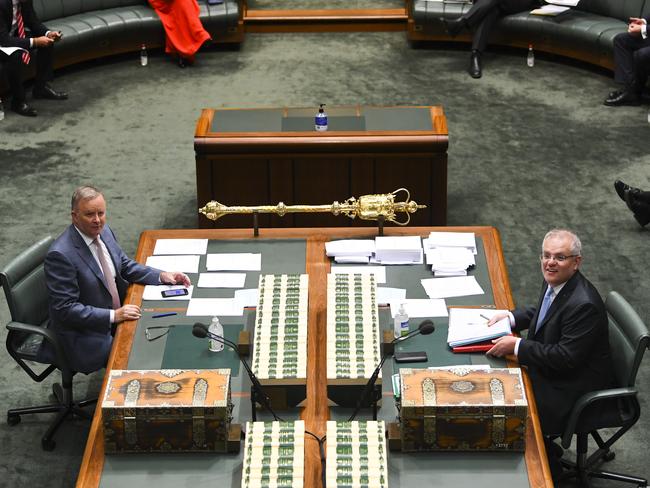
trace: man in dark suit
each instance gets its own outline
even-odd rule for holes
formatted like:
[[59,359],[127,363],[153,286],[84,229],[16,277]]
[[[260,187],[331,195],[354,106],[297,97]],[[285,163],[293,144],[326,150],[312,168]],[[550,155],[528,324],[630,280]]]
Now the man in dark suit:
[[638,188],[632,187],[617,179],[614,184],[615,189],[619,197],[626,203],[628,207],[633,213],[634,217],[641,226],[644,227],[650,223],[650,191],[645,191]]
[[0,48],[22,48],[9,54],[0,50],[0,60],[6,70],[12,96],[11,110],[23,116],[37,116],[36,110],[26,103],[26,97],[23,82],[24,66],[30,63],[32,56],[36,54],[36,73],[33,94],[34,98],[61,100],[69,98],[65,92],[55,91],[48,83],[53,77],[53,44],[61,38],[61,33],[48,30],[39,20],[33,8],[32,0],[0,0]]
[[446,26],[448,32],[453,38],[464,29],[473,30],[470,64],[467,72],[474,78],[480,78],[482,74],[482,64],[481,57],[486,48],[489,36],[498,17],[533,9],[539,5],[538,0],[475,0],[468,12],[464,14],[457,19],[450,21],[442,19]]
[[[563,432],[568,416],[576,400],[585,393],[609,387],[613,381],[612,364],[609,350],[607,313],[603,302],[597,290],[579,271],[582,258],[580,240],[573,232],[555,228],[547,233],[542,244],[541,267],[544,280],[537,307],[517,308],[509,314],[512,329],[517,332],[528,329],[527,339],[509,336],[493,340],[494,346],[486,353],[495,356],[516,355],[520,364],[526,367],[530,376],[543,432],[547,440],[551,469],[556,475],[561,469],[558,458],[552,459],[560,446],[551,445],[550,440]],[[491,320],[491,324],[505,316],[500,315]]]
[[[190,279],[182,272],[166,272],[142,265],[128,258],[118,244],[112,231],[106,224],[106,206],[103,194],[93,187],[85,186],[76,189],[72,198],[72,223],[54,242],[46,255],[44,267],[49,295],[50,325],[60,338],[73,370],[86,373],[100,369],[106,365],[112,343],[112,328],[123,321],[140,319],[140,307],[132,304],[122,305],[129,283],[156,284],[177,284],[190,285]],[[52,351],[46,345],[41,353],[43,359],[53,359]]]
[[650,37],[648,36],[647,25],[650,18],[630,18],[627,32],[617,34],[614,39],[615,82],[623,85],[623,89],[611,92],[603,103],[608,106],[614,106],[629,105],[636,106],[641,104],[641,95],[650,71]]

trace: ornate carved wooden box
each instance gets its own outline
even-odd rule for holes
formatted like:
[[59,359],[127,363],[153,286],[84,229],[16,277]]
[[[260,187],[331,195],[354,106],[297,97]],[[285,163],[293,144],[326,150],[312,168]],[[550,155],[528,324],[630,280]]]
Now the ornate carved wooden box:
[[461,450],[501,451],[508,450],[524,451],[526,419],[528,408],[520,370],[515,368],[491,368],[469,366],[420,369],[400,369],[401,389],[400,435],[402,451]]
[[101,407],[106,452],[229,452],[234,449],[228,445],[232,406],[230,396],[230,369],[216,369],[212,370],[113,370],[110,374]]

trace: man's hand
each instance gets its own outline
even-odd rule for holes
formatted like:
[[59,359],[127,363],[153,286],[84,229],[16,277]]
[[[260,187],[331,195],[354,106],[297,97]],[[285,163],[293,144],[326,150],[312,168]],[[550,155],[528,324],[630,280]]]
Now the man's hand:
[[634,36],[641,36],[642,29],[643,23],[630,23],[628,26],[628,33]]
[[491,317],[488,321],[487,326],[491,326],[495,324],[501,320],[505,318],[507,318],[510,316],[506,313],[498,313]]
[[33,43],[33,47],[40,48],[47,47],[53,44],[54,40],[51,38],[47,36],[39,36],[41,37],[36,37],[32,38]]
[[54,42],[59,41],[62,37],[62,35],[60,31],[50,31],[45,35]]
[[115,323],[120,323],[124,321],[131,320],[136,320],[140,318],[141,314],[140,307],[136,305],[130,304],[126,304],[120,308],[115,311],[114,317]]
[[185,286],[191,286],[191,281],[187,275],[181,272],[174,271],[176,272],[162,272],[159,278],[161,283],[170,285],[174,285],[181,284]]
[[505,336],[498,338],[491,341],[494,345],[486,354],[491,355],[497,357],[505,357],[503,356],[514,354],[515,346],[518,338],[511,336]]

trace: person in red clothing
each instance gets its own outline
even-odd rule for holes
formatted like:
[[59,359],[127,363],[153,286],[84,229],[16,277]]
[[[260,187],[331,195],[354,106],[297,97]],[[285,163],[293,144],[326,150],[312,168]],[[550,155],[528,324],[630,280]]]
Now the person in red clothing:
[[166,33],[166,53],[178,56],[178,64],[181,68],[193,64],[196,52],[206,41],[211,40],[211,36],[203,27],[199,17],[200,10],[197,0],[148,0],[151,7],[155,10],[162,22]]

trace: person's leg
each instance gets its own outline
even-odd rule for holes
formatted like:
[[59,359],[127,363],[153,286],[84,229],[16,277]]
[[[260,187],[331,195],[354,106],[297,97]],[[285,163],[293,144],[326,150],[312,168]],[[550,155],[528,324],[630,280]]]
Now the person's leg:
[[24,103],[26,96],[23,84],[23,70],[22,51],[15,51],[10,57],[0,53],[5,69],[12,99],[12,104]]
[[36,72],[33,90],[33,94],[34,98],[42,98],[56,100],[64,100],[68,98],[67,93],[55,90],[48,84],[53,78],[53,68],[54,50],[53,46],[48,46],[32,51],[36,57]]

